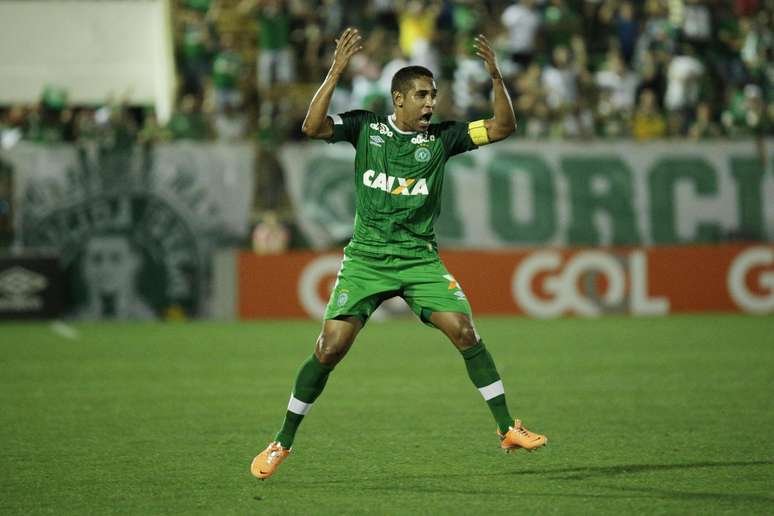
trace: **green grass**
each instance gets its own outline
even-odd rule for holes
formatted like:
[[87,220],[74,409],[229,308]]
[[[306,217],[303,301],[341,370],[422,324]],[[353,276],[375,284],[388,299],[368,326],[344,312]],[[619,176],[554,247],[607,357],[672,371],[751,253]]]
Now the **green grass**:
[[78,338],[64,338],[48,325],[3,324],[0,329],[0,511],[4,514],[498,514],[588,513],[759,514],[774,512],[774,317],[713,316],[652,319],[605,318],[597,320],[480,319],[477,324],[501,371],[512,411],[531,429],[548,434],[550,446],[531,454],[501,454],[488,410],[466,375],[461,358],[440,334],[413,321],[369,324],[302,425],[292,454],[273,478],[261,484],[248,474],[249,462],[279,428],[297,366],[309,355],[319,324],[302,322],[77,325]]

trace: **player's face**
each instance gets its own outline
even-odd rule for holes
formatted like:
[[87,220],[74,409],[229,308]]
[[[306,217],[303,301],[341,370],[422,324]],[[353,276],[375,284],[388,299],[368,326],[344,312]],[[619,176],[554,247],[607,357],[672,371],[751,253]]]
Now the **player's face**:
[[429,128],[431,118],[436,102],[437,92],[437,88],[434,80],[426,77],[422,77],[412,80],[412,86],[405,95],[402,110],[402,121],[413,130],[424,132]]

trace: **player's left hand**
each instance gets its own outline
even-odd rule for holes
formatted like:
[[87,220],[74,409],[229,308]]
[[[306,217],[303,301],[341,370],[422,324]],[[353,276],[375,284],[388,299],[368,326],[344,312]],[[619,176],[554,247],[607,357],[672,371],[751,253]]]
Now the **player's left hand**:
[[491,46],[487,39],[483,34],[480,34],[474,38],[474,47],[476,55],[483,59],[487,71],[492,78],[500,78],[500,73],[495,54],[491,47]]

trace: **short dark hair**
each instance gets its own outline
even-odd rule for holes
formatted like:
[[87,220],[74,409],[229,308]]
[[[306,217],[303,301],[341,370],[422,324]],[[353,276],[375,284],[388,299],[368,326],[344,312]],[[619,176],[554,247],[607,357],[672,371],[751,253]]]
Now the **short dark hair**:
[[420,66],[410,66],[399,69],[393,76],[391,84],[391,94],[397,91],[401,93],[405,94],[411,86],[414,79],[422,77],[434,78],[433,73],[427,68]]

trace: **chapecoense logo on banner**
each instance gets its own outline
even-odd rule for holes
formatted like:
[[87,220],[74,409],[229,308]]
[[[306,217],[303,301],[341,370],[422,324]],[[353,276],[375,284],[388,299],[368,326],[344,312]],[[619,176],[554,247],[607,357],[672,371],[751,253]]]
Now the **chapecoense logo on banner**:
[[[211,170],[204,170],[190,155],[194,148],[160,155],[149,150],[95,151],[67,148],[36,148],[36,168],[21,184],[19,208],[16,213],[17,235],[23,248],[56,251],[69,279],[71,294],[69,316],[80,319],[111,318],[141,320],[195,316],[201,313],[208,269],[208,253],[223,233],[224,201],[214,197],[210,183]],[[22,158],[17,163],[23,167],[26,161]]]

